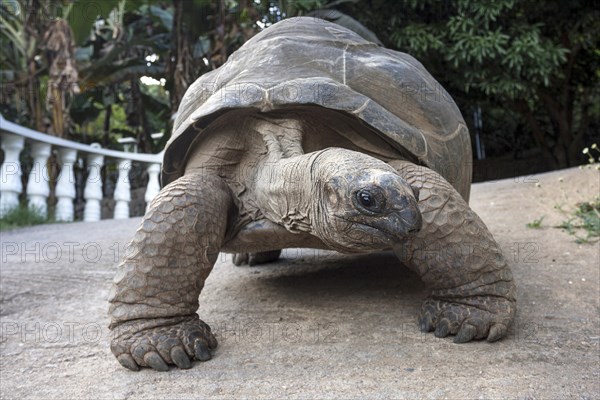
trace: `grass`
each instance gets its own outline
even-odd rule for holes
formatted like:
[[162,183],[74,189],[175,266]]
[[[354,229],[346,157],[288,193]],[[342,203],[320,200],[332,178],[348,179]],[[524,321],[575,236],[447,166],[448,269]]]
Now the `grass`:
[[543,216],[538,219],[534,219],[533,221],[526,224],[527,227],[530,228],[535,229],[539,229],[541,226],[542,222],[545,217],[546,216]]
[[[584,202],[576,203],[574,208],[569,211],[564,210],[561,205],[554,205],[556,209],[568,218],[559,225],[553,228],[565,229],[567,233],[575,237],[575,243],[590,243],[600,241],[600,197],[596,197],[594,200]],[[587,168],[593,168],[600,171],[600,148],[595,143],[588,147],[584,148],[582,153],[588,157],[588,165],[579,167],[580,169]],[[541,228],[542,221],[545,217],[543,216],[525,225],[529,228],[536,229]],[[561,177],[558,182],[563,182]]]
[[[577,243],[590,243],[600,240],[600,197],[591,202],[576,203],[576,209],[570,213],[570,217],[559,225],[556,227],[559,228],[565,229],[569,234],[574,236]],[[582,232],[585,236],[580,236]]]
[[3,231],[17,228],[42,224],[53,222],[51,218],[45,217],[41,214],[39,210],[22,205],[10,211],[0,219],[0,231]]

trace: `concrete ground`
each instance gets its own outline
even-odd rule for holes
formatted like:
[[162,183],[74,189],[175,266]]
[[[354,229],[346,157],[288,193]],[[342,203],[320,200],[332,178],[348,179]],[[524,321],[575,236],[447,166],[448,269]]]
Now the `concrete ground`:
[[[212,326],[220,342],[212,360],[188,370],[130,372],[120,366],[109,351],[107,298],[116,263],[141,219],[38,226],[1,233],[2,261],[0,272],[1,304],[0,397],[8,399],[131,398],[461,398],[600,399],[599,244],[577,244],[568,233],[552,227],[567,218],[553,207],[573,205],[578,201],[590,200],[600,192],[599,171],[573,169],[474,185],[471,204],[488,225],[512,264],[518,287],[518,313],[508,337],[497,343],[477,342],[460,345],[416,331],[417,313],[428,291],[410,271],[400,267],[390,254],[350,257],[323,252],[288,250],[280,262],[260,267],[234,267],[226,255],[218,262],[201,296],[200,316]],[[524,224],[544,216],[540,229],[527,228]]]

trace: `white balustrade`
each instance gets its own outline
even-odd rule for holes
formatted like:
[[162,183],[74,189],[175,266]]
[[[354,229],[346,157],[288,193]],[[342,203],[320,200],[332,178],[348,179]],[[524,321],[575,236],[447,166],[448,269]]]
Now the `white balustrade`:
[[[102,189],[102,181],[101,170],[104,160],[104,156],[96,154],[89,154],[87,157],[87,161],[88,175],[84,191],[85,206],[84,211],[83,220],[87,222],[98,221],[101,219],[101,201],[103,196]],[[90,147],[100,148],[100,144],[94,143]]]
[[101,217],[101,208],[103,196],[101,172],[104,161],[108,158],[118,162],[119,171],[114,193],[115,207],[113,219],[130,218],[131,187],[129,173],[133,161],[146,165],[149,178],[144,198],[148,205],[160,190],[159,176],[163,154],[145,154],[129,153],[101,148],[99,144],[87,145],[44,134],[8,121],[0,115],[0,135],[2,140],[1,147],[5,153],[0,175],[0,217],[10,210],[19,206],[19,196],[23,194],[22,169],[19,158],[27,140],[30,145],[30,154],[33,160],[33,167],[27,178],[26,194],[29,206],[47,216],[51,180],[48,172],[47,163],[53,147],[57,151],[61,167],[59,176],[56,182],[55,193],[57,200],[55,215],[56,221],[74,221],[74,201],[76,197],[76,183],[74,169],[78,154],[87,159],[87,168],[88,172],[83,193],[85,204],[83,221],[98,221]]
[[13,134],[2,134],[2,140],[1,147],[4,152],[4,160],[0,169],[0,217],[4,216],[13,209],[19,207],[19,195],[22,191],[22,183],[21,181],[22,171],[19,159],[20,154],[24,146],[24,138]]
[[129,172],[131,168],[131,161],[127,159],[124,159],[119,161],[118,167],[119,171],[114,193],[114,198],[116,202],[113,219],[124,219],[129,218],[129,203],[131,200],[130,187]]
[[147,168],[148,178],[149,176],[146,192],[145,191],[146,210],[148,210],[150,203],[159,192],[160,191],[159,172],[160,174],[161,164],[149,164],[151,165]]
[[57,202],[55,214],[55,219],[58,221],[64,221],[69,222],[74,220],[74,205],[73,203],[76,196],[75,178],[74,171],[74,165],[77,155],[77,151],[69,148],[63,148],[58,150],[61,166],[61,170],[57,180],[56,191]]
[[50,191],[50,178],[47,166],[48,159],[51,153],[51,145],[43,142],[36,142],[31,144],[31,155],[33,159],[33,165],[29,175],[26,190],[28,201],[28,207],[35,210],[45,218],[47,215],[47,201]]

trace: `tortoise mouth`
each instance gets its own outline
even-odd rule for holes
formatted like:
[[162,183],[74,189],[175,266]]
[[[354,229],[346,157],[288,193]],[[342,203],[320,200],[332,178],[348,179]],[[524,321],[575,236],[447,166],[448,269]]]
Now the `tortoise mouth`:
[[377,226],[372,225],[368,224],[361,223],[359,224],[365,227],[368,227],[373,230],[378,232],[380,235],[378,236],[382,236],[391,244],[396,244],[400,242],[411,234],[407,232],[406,233],[402,232],[392,232],[391,230]]
[[[387,229],[382,229],[379,227],[372,225],[353,221],[353,227],[350,231],[356,233],[352,235],[345,234],[344,238],[345,240],[344,247],[350,245],[353,251],[360,249],[375,250],[379,250],[387,248],[401,241],[401,236]],[[348,220],[342,218],[345,222],[349,222]],[[359,231],[359,235],[355,234]]]
[[388,244],[392,244],[399,243],[420,231],[422,227],[422,218],[418,210],[414,214],[407,209],[402,210],[396,210],[370,222],[365,221],[364,218],[357,219],[351,218],[347,215],[342,215],[338,214],[334,216],[348,224],[354,225],[352,231],[360,231],[372,238],[380,239],[381,242],[385,241]]

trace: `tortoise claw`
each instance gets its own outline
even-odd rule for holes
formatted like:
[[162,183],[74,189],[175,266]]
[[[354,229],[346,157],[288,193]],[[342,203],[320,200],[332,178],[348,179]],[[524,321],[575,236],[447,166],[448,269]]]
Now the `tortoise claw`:
[[451,301],[430,298],[425,301],[422,308],[419,326],[423,332],[434,331],[434,335],[440,338],[455,334],[454,343],[464,343],[476,339],[483,339],[487,337],[487,341],[492,342],[500,339],[506,335],[510,322],[514,316],[515,310],[514,301],[496,296],[474,296],[461,299],[460,304],[456,298]]
[[477,332],[477,328],[474,326],[467,323],[464,323],[461,328],[457,334],[454,338],[454,343],[465,343],[470,341],[474,338],[475,338]]
[[149,367],[157,371],[169,371],[169,363],[183,369],[192,368],[191,360],[206,361],[212,358],[210,349],[217,347],[217,341],[211,331],[209,326],[195,316],[172,325],[141,330],[137,332],[127,332],[112,340],[111,349],[122,366],[136,372],[142,367]]
[[145,364],[155,370],[163,372],[169,370],[168,366],[158,353],[154,352],[149,352],[144,355],[143,359]]
[[199,340],[197,340],[194,346],[194,350],[195,358],[200,361],[207,361],[211,359],[211,354],[209,349],[207,345],[203,342]]
[[487,339],[488,342],[492,342],[496,341],[500,339],[506,335],[508,329],[507,329],[506,325],[502,324],[494,324],[490,329]]
[[141,369],[140,368],[130,354],[122,354],[117,357],[117,359],[122,366],[133,371],[138,371]]
[[421,316],[419,323],[419,325],[421,332],[430,332],[434,330],[434,327],[432,319],[430,315],[426,314]]
[[450,329],[449,325],[448,320],[444,319],[442,319],[436,326],[434,333],[435,337],[442,338],[448,336],[450,333]]
[[184,349],[180,346],[176,346],[172,348],[170,353],[171,359],[176,366],[181,369],[188,369],[192,367],[192,364],[189,358]]

